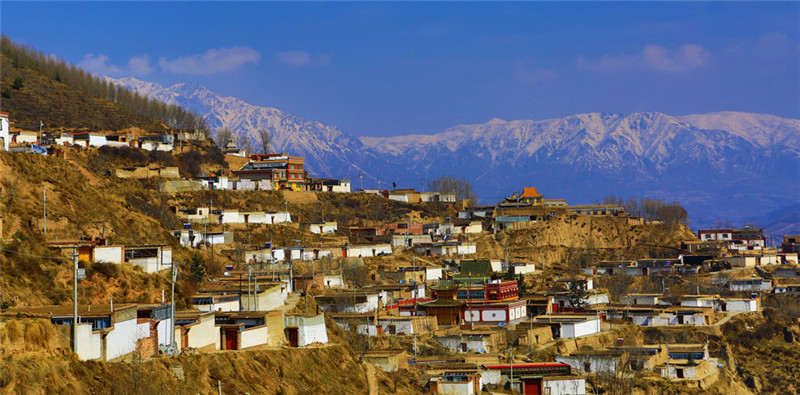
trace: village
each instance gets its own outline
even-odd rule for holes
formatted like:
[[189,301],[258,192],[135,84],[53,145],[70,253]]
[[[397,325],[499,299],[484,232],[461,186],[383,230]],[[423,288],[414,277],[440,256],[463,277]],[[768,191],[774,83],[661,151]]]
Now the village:
[[[781,245],[775,245],[754,225],[691,230],[671,218],[646,218],[627,212],[623,205],[603,203],[571,205],[565,199],[545,197],[545,185],[510,187],[503,202],[477,206],[448,191],[418,191],[414,189],[365,189],[347,179],[311,178],[302,158],[286,153],[253,154],[236,147],[232,139],[221,150],[230,166],[230,172],[185,177],[177,166],[147,165],[117,168],[104,177],[122,180],[152,180],[163,197],[214,191],[220,198],[169,205],[169,214],[179,220],[180,228],[167,229],[173,240],[144,240],[137,244],[117,244],[107,234],[58,234],[65,219],[47,219],[47,193],[60,193],[43,189],[42,219],[35,222],[49,255],[72,266],[73,303],[34,305],[4,301],[3,320],[41,320],[54,325],[80,361],[124,362],[133,358],[158,359],[194,353],[319,348],[344,338],[359,360],[385,372],[413,376],[416,391],[438,394],[517,393],[526,394],[580,394],[616,391],[632,379],[679,383],[685,388],[708,389],[716,384],[727,364],[718,349],[692,335],[676,342],[653,336],[628,337],[631,330],[682,330],[717,331],[737,316],[779,307],[778,302],[800,298],[800,235],[785,235]],[[7,155],[47,155],[66,162],[77,152],[124,149],[173,154],[185,152],[204,139],[203,133],[177,131],[171,134],[76,132],[49,133],[10,127],[7,114],[0,114],[0,145]],[[133,298],[88,304],[77,297],[90,268],[116,264],[166,279],[159,292],[143,304]],[[431,213],[387,220],[377,211],[369,221],[325,211],[319,196],[354,196],[382,199],[388,204]],[[277,193],[284,198],[269,210],[255,209],[224,197]],[[0,217],[0,241],[6,246],[14,236],[13,212]],[[578,236],[557,234],[555,229],[574,229],[590,227],[581,244],[564,247],[563,239]],[[602,234],[610,228],[640,235],[625,245],[597,241],[627,236]],[[182,289],[176,303],[175,282],[191,277],[195,288],[189,293]],[[190,253],[204,258],[189,262],[176,258]],[[304,198],[309,201],[299,213],[296,209]]]

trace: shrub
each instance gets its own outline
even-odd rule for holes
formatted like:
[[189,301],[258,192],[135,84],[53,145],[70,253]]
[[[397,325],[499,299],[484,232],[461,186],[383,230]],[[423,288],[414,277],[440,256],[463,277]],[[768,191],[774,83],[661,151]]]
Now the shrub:
[[112,263],[98,262],[92,265],[94,271],[101,274],[107,278],[115,278],[119,275],[120,271],[120,267],[116,264]]

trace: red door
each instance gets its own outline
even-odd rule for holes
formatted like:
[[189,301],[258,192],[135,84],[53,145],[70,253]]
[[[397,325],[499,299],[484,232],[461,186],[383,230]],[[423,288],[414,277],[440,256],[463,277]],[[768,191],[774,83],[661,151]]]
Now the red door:
[[523,379],[523,394],[528,395],[537,395],[541,394],[542,379],[541,378],[537,379]]
[[239,348],[237,343],[238,337],[238,328],[225,328],[225,350],[235,350]]
[[290,347],[298,347],[298,328],[286,328],[286,333],[289,343]]

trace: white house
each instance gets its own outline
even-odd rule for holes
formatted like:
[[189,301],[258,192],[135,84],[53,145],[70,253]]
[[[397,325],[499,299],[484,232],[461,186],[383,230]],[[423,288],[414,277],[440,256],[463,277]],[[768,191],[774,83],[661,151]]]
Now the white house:
[[574,338],[588,335],[600,332],[601,328],[600,319],[590,319],[588,318],[582,321],[570,322],[563,322],[559,325],[561,329],[560,334],[560,338]]
[[[139,246],[125,246],[124,251],[124,257],[126,261],[134,265],[141,267],[145,273],[156,273],[162,270],[171,268],[172,262],[172,247],[165,245],[143,245]],[[108,255],[112,255],[110,250]]]
[[436,336],[433,338],[444,347],[455,352],[463,352],[486,353],[490,352],[492,345],[492,337],[490,333],[476,333],[469,333],[455,334],[440,336]]
[[106,246],[95,246],[93,249],[93,262],[105,262],[119,264],[124,262],[124,246],[118,245],[108,245]]
[[662,300],[663,294],[629,294],[621,298],[621,302],[622,304],[634,306],[639,305],[651,306],[660,305],[672,305],[671,301]]
[[747,312],[751,312],[758,311],[760,307],[760,300],[752,298],[720,298],[720,311]]
[[252,291],[252,294],[243,293],[241,296],[241,306],[243,310],[266,311],[274,310],[284,305],[288,295],[288,287],[281,284],[270,283],[265,285],[258,284],[258,290]]
[[223,312],[240,311],[241,303],[239,295],[234,294],[228,295],[198,294],[192,298],[192,307],[200,311],[207,312],[214,312],[219,311]]
[[328,234],[335,233],[338,229],[337,222],[324,222],[326,223],[315,224],[309,224],[309,232],[316,234]]
[[619,355],[610,352],[605,353],[579,352],[568,355],[556,355],[555,360],[559,363],[566,363],[572,368],[580,372],[585,373],[610,374],[616,373],[617,366],[620,361]]
[[[110,305],[84,305],[78,306],[78,357],[83,360],[90,360],[97,359],[105,361],[110,361],[136,351],[138,339],[150,336],[149,331],[141,331],[137,323],[137,309],[135,305],[127,305],[119,305],[115,308]],[[27,308],[28,311],[37,311],[46,312],[50,317],[51,322],[57,325],[68,325],[72,323],[72,306],[65,305],[61,306],[47,306]]]
[[5,151],[9,151],[9,144],[11,139],[10,136],[8,113],[0,113],[0,148]]
[[452,230],[452,234],[480,234],[482,231],[482,221],[470,221],[468,224],[454,225]]
[[743,291],[747,292],[770,291],[772,288],[771,281],[758,278],[752,278],[750,279],[730,279],[729,284],[729,289],[732,291]]
[[325,324],[324,314],[310,317],[292,316],[284,316],[285,331],[290,344],[302,347],[312,344],[328,344],[327,332]]
[[39,136],[38,132],[32,131],[19,131],[15,132],[10,132],[11,138],[10,140],[18,144],[36,144],[39,140]]
[[74,133],[72,137],[73,139],[73,144],[81,146],[85,148],[93,147],[98,148],[107,145],[107,139],[105,135],[94,133],[84,132],[82,133]]
[[180,312],[176,314],[176,321],[175,338],[180,348],[185,349],[189,348],[204,351],[220,350],[220,340],[221,340],[219,327],[215,326],[215,316],[213,312]]
[[632,314],[632,322],[637,325],[646,326],[658,326],[681,325],[691,325],[700,326],[707,325],[706,315],[699,311],[665,311],[658,313]]
[[346,258],[349,257],[370,257],[382,255],[392,255],[392,248],[390,244],[372,244],[370,245],[350,245],[342,248],[342,256]]
[[726,262],[730,263],[731,267],[750,267],[757,266],[758,262],[758,257],[754,255],[737,255],[735,256],[731,256],[723,258]]
[[601,332],[601,326],[600,319],[596,316],[567,314],[551,315],[541,315],[534,318],[536,324],[548,324],[552,326],[558,325],[560,338],[574,338]]
[[338,183],[326,186],[327,191],[331,192],[346,193],[351,193],[351,183],[349,179],[342,179],[337,181]]

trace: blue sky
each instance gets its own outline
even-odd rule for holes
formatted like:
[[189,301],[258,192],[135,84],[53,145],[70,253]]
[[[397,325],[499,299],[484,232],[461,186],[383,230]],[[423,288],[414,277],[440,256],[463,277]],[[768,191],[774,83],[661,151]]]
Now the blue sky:
[[275,107],[305,118],[337,126],[354,135],[385,136],[412,133],[436,133],[456,124],[485,122],[494,117],[505,119],[543,119],[594,111],[620,113],[655,111],[678,115],[728,110],[758,112],[800,119],[800,3],[693,2],[665,3],[538,3],[450,2],[434,3],[136,2],[2,2],[0,30],[14,40],[56,55],[100,74],[134,77],[167,85],[179,82],[197,82],[221,94],[239,97],[252,104]]

